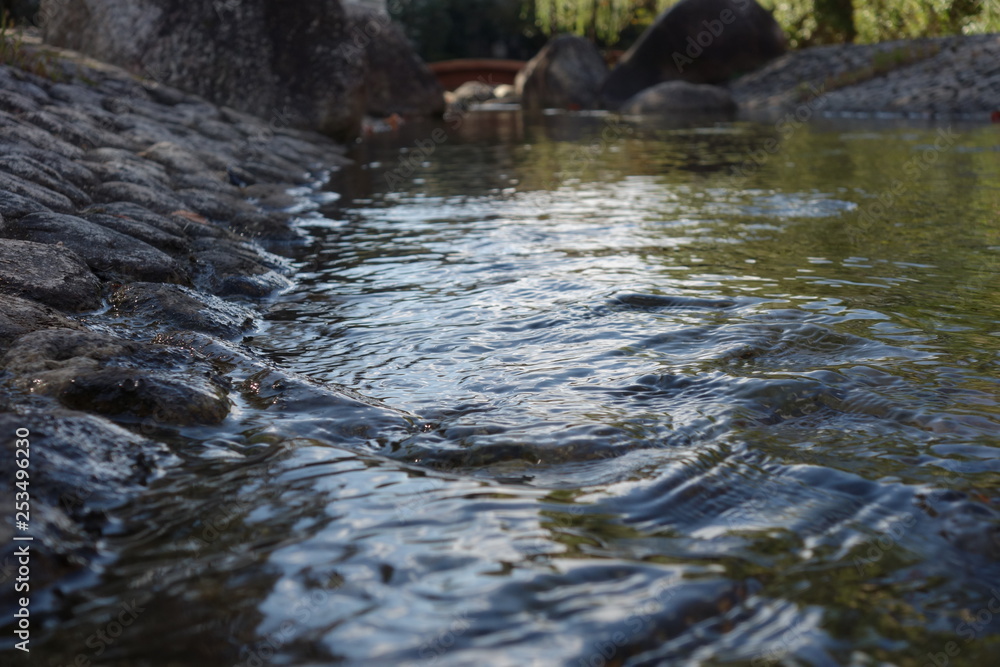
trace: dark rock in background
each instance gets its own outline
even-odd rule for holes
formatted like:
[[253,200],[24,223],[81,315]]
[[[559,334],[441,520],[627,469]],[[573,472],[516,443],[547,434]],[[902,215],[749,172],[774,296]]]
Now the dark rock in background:
[[620,109],[622,113],[640,115],[663,114],[719,113],[734,113],[737,107],[730,93],[722,87],[706,84],[695,84],[683,81],[670,81],[658,84],[642,91],[625,102]]
[[348,35],[348,21],[339,0],[302,0],[295,2],[269,0],[193,3],[175,0],[43,0],[40,16],[45,42],[74,49],[163,83],[195,93],[217,103],[246,111],[278,125],[315,129],[339,138],[357,134],[364,109],[364,62],[353,62],[341,48]]
[[554,38],[517,74],[515,88],[525,110],[536,110],[548,108],[575,109],[595,109],[601,107],[600,89],[607,72],[607,66],[593,44],[584,38],[570,35],[562,35]]
[[664,81],[681,80],[696,83],[722,83],[752,70],[785,52],[786,44],[784,33],[771,14],[753,0],[683,0],[662,14],[657,20],[625,54],[605,81],[601,92],[608,108],[615,108],[638,92]]
[[444,92],[436,77],[420,59],[402,29],[391,21],[387,14],[358,5],[349,5],[345,8],[349,23],[349,32],[345,50],[354,54],[365,63],[366,111],[372,116],[407,115],[442,115],[445,109]]
[[[443,93],[400,29],[383,14],[360,8],[343,9],[339,0],[243,0],[239,2],[190,3],[179,0],[43,0],[40,18],[45,40],[124,67],[141,76],[203,96],[213,102],[247,112],[268,121],[273,128],[296,127],[316,130],[340,139],[358,135],[365,110],[378,115],[443,113]],[[159,101],[178,106],[182,99],[161,96]]]

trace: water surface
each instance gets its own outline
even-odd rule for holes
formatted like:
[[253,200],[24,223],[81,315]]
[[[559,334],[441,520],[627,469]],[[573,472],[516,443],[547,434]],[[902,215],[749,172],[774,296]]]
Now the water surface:
[[[55,661],[95,655],[82,641],[134,596],[147,610],[100,658],[110,664],[373,665],[925,665],[941,653],[958,664],[995,665],[1000,603],[1000,407],[1000,161],[995,128],[957,125],[942,149],[942,125],[820,119],[780,136],[773,125],[737,122],[700,127],[635,125],[600,116],[523,116],[499,112],[473,114],[430,153],[427,126],[373,138],[355,151],[359,166],[335,175],[329,187],[341,197],[298,221],[308,240],[295,251],[299,284],[271,306],[266,327],[246,345],[281,369],[309,378],[290,390],[256,376],[242,386],[242,403],[220,431],[184,431],[176,444],[186,462],[116,517],[121,533],[107,542],[107,570],[81,585],[48,649]],[[358,392],[332,405],[309,392],[326,387]],[[772,136],[781,139],[777,151],[760,150]]]

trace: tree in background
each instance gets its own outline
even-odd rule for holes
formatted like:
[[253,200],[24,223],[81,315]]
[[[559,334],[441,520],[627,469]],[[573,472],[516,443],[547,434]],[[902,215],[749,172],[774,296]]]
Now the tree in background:
[[[995,32],[1000,31],[1000,0],[868,0],[856,3],[851,0],[758,0],[760,4],[773,13],[786,32],[793,47],[849,42],[874,42],[900,38]],[[591,37],[597,44],[626,46],[666,8],[678,0],[526,0],[541,31],[548,35],[566,31]]]

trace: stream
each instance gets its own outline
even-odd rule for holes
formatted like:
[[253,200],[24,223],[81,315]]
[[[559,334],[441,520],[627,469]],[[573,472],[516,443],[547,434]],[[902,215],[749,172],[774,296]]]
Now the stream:
[[[820,119],[791,128],[745,121],[698,126],[634,124],[591,114],[523,115],[503,110],[471,113],[439,143],[419,123],[370,138],[353,150],[357,165],[335,174],[319,210],[304,211],[296,224],[307,240],[292,249],[296,285],[268,304],[266,322],[243,346],[301,382],[299,389],[247,380],[223,426],[185,429],[168,443],[180,461],[133,502],[115,509],[99,572],[82,575],[49,605],[65,610],[48,624],[38,664],[160,665],[859,665],[993,665],[1000,652],[1000,201],[1000,142],[996,127],[898,120]],[[109,642],[92,638],[124,609],[134,620]],[[334,389],[344,399],[330,404],[308,392]]]

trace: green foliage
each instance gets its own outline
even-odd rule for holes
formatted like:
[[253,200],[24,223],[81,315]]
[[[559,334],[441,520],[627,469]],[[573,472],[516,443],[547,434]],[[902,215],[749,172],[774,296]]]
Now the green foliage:
[[[869,43],[907,38],[995,32],[1000,31],[1000,3],[996,0],[869,0],[851,3],[844,0],[760,0],[760,4],[770,10],[787,33],[791,47],[802,47],[819,44],[852,41]],[[844,7],[850,7],[850,22]]]
[[659,12],[674,4],[675,0],[535,0],[532,4],[537,24],[543,32],[550,35],[562,32],[570,32],[588,36],[593,40],[608,46],[615,45],[629,26],[636,24],[644,26],[651,24]]
[[[857,41],[867,43],[906,38],[994,32],[1000,32],[1000,0],[758,0],[762,6],[770,10],[786,32],[792,47]],[[566,31],[589,36],[597,42],[612,46],[635,25],[642,29],[651,24],[657,15],[678,0],[526,0],[538,27],[547,35]]]

